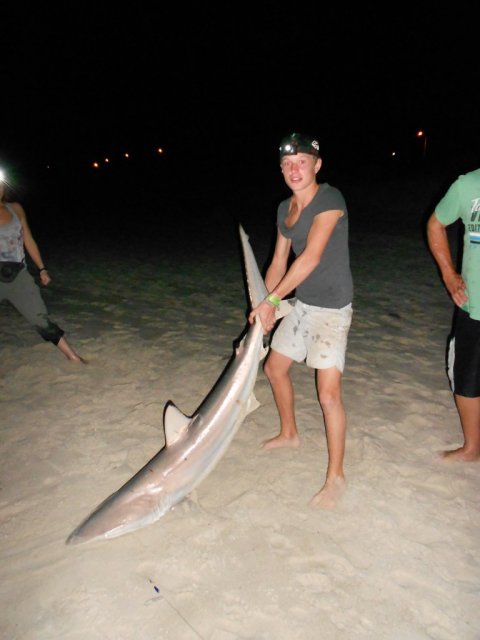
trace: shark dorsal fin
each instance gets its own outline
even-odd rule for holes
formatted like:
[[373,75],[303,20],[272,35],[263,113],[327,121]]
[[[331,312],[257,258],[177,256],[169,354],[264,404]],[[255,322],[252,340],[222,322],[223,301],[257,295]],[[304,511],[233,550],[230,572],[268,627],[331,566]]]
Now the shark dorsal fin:
[[166,446],[172,445],[186,430],[190,422],[190,418],[183,414],[173,403],[169,403],[165,411],[164,418],[164,426]]

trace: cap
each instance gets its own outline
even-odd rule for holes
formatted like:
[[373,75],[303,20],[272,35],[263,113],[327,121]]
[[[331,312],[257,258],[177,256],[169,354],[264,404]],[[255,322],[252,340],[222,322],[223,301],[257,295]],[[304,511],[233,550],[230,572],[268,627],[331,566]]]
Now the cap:
[[309,135],[297,133],[293,133],[282,139],[279,149],[280,153],[280,159],[285,155],[295,155],[299,153],[305,153],[310,154],[316,157],[319,157],[319,145],[318,141]]

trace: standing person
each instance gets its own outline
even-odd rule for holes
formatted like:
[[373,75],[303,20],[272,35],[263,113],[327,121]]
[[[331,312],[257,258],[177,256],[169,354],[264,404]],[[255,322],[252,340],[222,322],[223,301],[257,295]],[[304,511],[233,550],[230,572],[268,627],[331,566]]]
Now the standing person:
[[[439,268],[445,286],[453,301],[457,305],[452,338],[450,339],[448,351],[448,375],[459,415],[464,437],[463,446],[454,450],[440,453],[443,459],[463,461],[476,461],[480,459],[480,168],[459,177],[450,187],[430,217],[427,226],[428,244]],[[453,263],[446,227],[459,219],[463,220],[464,228],[462,271],[460,276]]]
[[39,289],[26,267],[25,256],[25,248],[39,271],[39,277],[42,285],[47,286],[51,279],[42,259],[39,249],[31,233],[24,210],[18,202],[5,202],[5,181],[0,177],[0,301],[7,299],[37,331],[44,340],[52,342],[69,360],[84,363],[83,359],[73,350],[64,337],[64,331],[50,320]]
[[[293,361],[303,362],[316,371],[316,386],[325,424],[328,453],[328,466],[324,485],[313,497],[309,504],[323,508],[334,508],[346,487],[343,467],[346,429],[346,416],[342,398],[341,384],[348,334],[351,322],[353,287],[349,261],[348,236],[348,213],[344,198],[339,190],[326,183],[317,183],[316,177],[322,164],[318,141],[307,135],[293,133],[282,140],[280,147],[280,166],[285,181],[292,192],[292,196],[279,204],[277,215],[277,239],[272,261],[267,271],[265,281],[269,296],[252,311],[249,317],[250,323],[259,314],[265,332],[271,331],[275,323],[275,313],[282,299],[295,289],[296,297],[291,312],[282,320],[273,337],[270,352],[265,365],[265,372],[271,384],[280,419],[280,433],[260,445],[267,450],[282,447],[299,447],[300,441],[294,411],[294,391],[289,371]],[[291,249],[296,257],[288,267]]]

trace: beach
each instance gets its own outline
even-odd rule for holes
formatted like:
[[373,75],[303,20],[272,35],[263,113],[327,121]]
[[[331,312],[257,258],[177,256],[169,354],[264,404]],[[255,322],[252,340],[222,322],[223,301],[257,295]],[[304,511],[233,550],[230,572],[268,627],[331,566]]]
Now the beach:
[[[461,429],[445,370],[445,351],[453,310],[418,225],[385,233],[353,226],[350,240],[355,296],[343,386],[348,419],[346,463],[347,492],[335,510],[314,510],[307,503],[323,484],[327,460],[325,434],[311,369],[299,364],[292,371],[302,446],[297,450],[260,450],[258,444],[278,431],[278,417],[268,382],[260,366],[254,392],[261,406],[248,415],[222,459],[195,492],[152,525],[115,539],[76,546],[64,544],[70,533],[101,501],[118,489],[164,446],[162,415],[168,400],[191,416],[222,373],[245,326],[248,309],[236,220],[230,220],[213,235],[195,236],[195,230],[169,228],[137,243],[109,237],[64,240],[61,244],[41,244],[53,281],[42,293],[51,314],[88,365],[71,364],[31,329],[6,302],[0,305],[0,536],[0,637],[10,640],[131,640],[135,639],[216,640],[480,640],[479,484],[478,464],[439,463],[436,452],[461,445]],[[271,246],[273,221],[255,225],[249,218],[243,223],[260,267],[264,268]]]

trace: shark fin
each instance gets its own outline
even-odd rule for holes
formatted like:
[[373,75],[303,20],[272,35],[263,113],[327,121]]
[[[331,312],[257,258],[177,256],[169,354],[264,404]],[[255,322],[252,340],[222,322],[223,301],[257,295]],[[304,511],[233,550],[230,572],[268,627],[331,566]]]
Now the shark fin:
[[169,403],[166,408],[164,415],[164,425],[166,446],[172,445],[186,430],[189,424],[191,419],[183,414],[173,403]]
[[260,403],[256,398],[253,392],[254,391],[252,391],[247,402],[246,409],[246,413],[248,414],[252,412],[260,406]]
[[251,307],[253,308],[259,305],[261,302],[268,294],[263,278],[260,272],[247,235],[240,224],[239,229],[244,259],[244,266],[246,275],[248,292],[249,294]]

